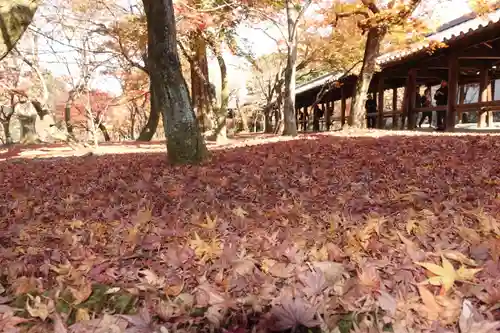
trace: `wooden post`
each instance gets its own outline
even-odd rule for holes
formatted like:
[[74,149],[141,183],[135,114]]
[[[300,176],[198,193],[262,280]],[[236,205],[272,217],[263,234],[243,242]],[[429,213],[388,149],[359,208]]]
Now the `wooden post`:
[[382,129],[384,126],[384,77],[380,74],[378,85],[378,91],[377,95],[378,99],[377,105],[378,109],[377,124],[377,128]]
[[[463,105],[465,101],[465,85],[460,85],[459,88],[459,105]],[[461,112],[457,110],[457,116],[459,125],[460,124],[464,121],[462,121],[463,116],[462,112]]]
[[[488,75],[488,69],[486,66],[482,66],[480,70],[479,87],[479,92],[478,101],[481,102],[487,101],[488,97],[488,80],[489,82]],[[486,126],[486,121],[487,113],[480,109],[478,110],[477,111],[477,127],[480,128]]]
[[345,85],[342,85],[341,88],[341,127],[345,127],[344,126],[346,123],[346,100],[347,94],[346,90]]
[[[487,90],[488,92],[487,101],[492,101],[493,99],[494,89],[494,85],[495,81],[493,80],[489,80],[489,84]],[[488,111],[487,114],[487,125],[488,127],[492,127],[493,125],[493,113],[492,111]]]
[[329,131],[330,129],[331,117],[333,114],[334,106],[334,102],[333,100],[327,103],[327,107],[325,115],[325,131]]
[[397,129],[398,120],[399,118],[397,114],[396,114],[398,110],[397,108],[398,94],[398,88],[393,88],[392,105],[392,109],[393,113],[392,118],[392,127],[393,129]]
[[458,56],[451,54],[448,60],[448,95],[447,108],[445,122],[445,131],[453,131],[455,127],[456,119],[457,92],[458,88],[459,68]]
[[408,83],[407,88],[408,90],[406,108],[407,108],[408,122],[408,129],[413,131],[416,127],[416,119],[414,109],[415,111],[416,97],[416,69],[410,69],[408,75]]
[[319,130],[319,122],[318,113],[317,109],[320,109],[320,105],[322,105],[318,103],[311,111],[312,111],[312,114],[313,132],[318,132]]

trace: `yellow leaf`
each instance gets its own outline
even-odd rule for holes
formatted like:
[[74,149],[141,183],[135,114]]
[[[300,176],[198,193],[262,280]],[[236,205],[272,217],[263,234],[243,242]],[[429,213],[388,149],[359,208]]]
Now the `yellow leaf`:
[[270,268],[276,264],[276,261],[272,259],[264,259],[262,262],[261,267],[262,271],[266,273],[269,273]]
[[319,250],[315,247],[311,248],[310,252],[309,253],[310,259],[314,261],[324,261],[328,260],[328,251],[326,247],[326,246],[323,245]]
[[[40,297],[41,296],[38,296],[34,297],[29,294],[28,293],[28,297],[26,300],[26,309],[31,316],[33,317],[37,317],[43,320],[47,319],[50,313],[53,309],[53,305],[50,299],[48,304],[43,303]],[[32,304],[30,304],[30,299],[32,302]]]
[[217,217],[215,217],[212,219],[207,213],[206,216],[206,223],[200,224],[198,225],[201,227],[209,230],[213,230],[216,228],[217,224]]
[[470,281],[474,279],[476,273],[477,273],[482,270],[482,268],[472,269],[468,269],[464,266],[462,266],[456,271],[457,279],[457,280],[462,281]]
[[445,292],[451,289],[454,283],[457,278],[456,272],[453,266],[446,258],[442,257],[442,267],[432,263],[418,262],[415,263],[425,268],[429,271],[436,275],[436,276],[431,277],[427,280],[422,282],[422,284],[427,284],[427,283],[438,286],[442,286]]
[[245,218],[248,213],[249,212],[247,212],[240,207],[238,207],[232,210],[233,214],[241,218]]
[[70,223],[70,228],[75,229],[79,229],[83,227],[84,223],[80,220],[75,220],[71,222]]
[[451,250],[446,250],[442,252],[443,256],[451,260],[457,261],[458,262],[462,264],[466,264],[470,266],[477,266],[477,263],[463,254],[457,251]]
[[222,246],[219,240],[215,238],[208,243],[201,239],[199,235],[195,231],[194,235],[194,239],[191,240],[190,243],[191,248],[194,250],[196,256],[203,261],[211,260],[219,256],[222,250]]
[[416,221],[411,219],[409,221],[408,219],[406,226],[406,230],[409,235],[411,235],[413,230],[417,227]]
[[475,244],[480,243],[481,239],[480,235],[473,229],[465,227],[458,227],[458,232],[460,236],[461,237],[472,244]]
[[165,295],[170,296],[178,296],[182,291],[184,287],[184,283],[183,280],[180,284],[174,285],[169,285],[165,287],[164,291]]
[[88,310],[84,308],[78,308],[75,317],[75,321],[77,322],[82,321],[86,321],[90,320],[90,316]]

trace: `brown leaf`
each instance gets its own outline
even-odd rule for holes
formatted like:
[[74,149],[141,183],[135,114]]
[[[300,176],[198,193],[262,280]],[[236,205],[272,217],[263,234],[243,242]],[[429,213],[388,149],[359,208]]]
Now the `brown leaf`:
[[426,312],[427,317],[431,320],[436,320],[439,316],[442,310],[441,306],[437,303],[435,298],[434,296],[426,287],[422,286],[418,286],[418,289],[423,302],[425,306],[427,311]]
[[299,275],[299,278],[305,288],[304,291],[307,295],[311,296],[315,296],[323,291],[326,285],[326,280],[324,274],[320,269],[317,268],[313,271],[307,271],[304,273]]
[[77,287],[70,287],[68,288],[70,291],[74,299],[74,304],[76,305],[80,304],[84,302],[89,298],[92,293],[92,286],[90,281],[85,280],[82,284]]
[[272,308],[271,313],[276,322],[274,324],[274,329],[281,330],[291,329],[299,325],[302,325],[306,327],[311,328],[319,325],[319,320],[314,319],[317,309],[300,298],[290,299],[292,298],[282,299],[281,304]]
[[323,272],[325,279],[329,282],[333,283],[337,281],[342,275],[345,271],[344,265],[342,264],[328,261],[324,261],[322,262],[312,262],[313,266]]
[[124,333],[128,325],[128,321],[122,318],[115,316],[104,314],[103,317],[94,319],[87,321],[82,321],[74,324],[69,327],[69,333],[110,333],[108,332]]
[[397,303],[396,299],[386,292],[381,290],[378,299],[378,303],[379,307],[388,313],[389,315],[394,316],[396,313],[397,307]]

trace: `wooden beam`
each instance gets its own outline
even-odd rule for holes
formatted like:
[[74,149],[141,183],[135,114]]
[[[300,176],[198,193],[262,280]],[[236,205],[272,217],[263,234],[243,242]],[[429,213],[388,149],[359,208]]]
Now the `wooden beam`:
[[341,125],[343,128],[346,123],[346,106],[347,90],[345,85],[342,85],[341,88]]
[[378,88],[377,95],[378,99],[377,104],[378,111],[377,120],[377,128],[382,129],[384,124],[384,115],[383,117],[384,111],[384,90],[385,92],[384,85],[384,77],[381,72],[379,75]]
[[397,110],[398,94],[398,88],[393,88],[392,105],[392,113],[393,111],[392,118],[392,128],[395,129],[397,128],[398,122],[398,115],[396,114],[398,109]]
[[[494,81],[490,80],[487,88],[487,101],[492,101],[492,93]],[[486,119],[488,128],[493,126],[493,111],[487,111],[487,119]]]
[[[460,105],[464,104],[466,95],[465,92],[466,92],[465,87],[465,85],[460,85],[459,88],[459,100],[458,104]],[[461,124],[462,122],[462,116],[463,112],[457,111],[458,123]]]
[[445,122],[445,131],[453,131],[455,127],[456,121],[457,89],[458,91],[458,79],[460,67],[459,64],[458,59],[455,55],[451,54],[449,57],[448,86],[448,95],[447,108]]
[[325,123],[326,131],[329,131],[331,127],[331,119],[333,114],[334,114],[335,103],[332,99],[332,101],[330,101],[327,107],[327,112],[325,118]]
[[[479,73],[480,78],[479,83],[479,96],[478,101],[480,102],[484,102],[488,101],[488,92],[487,90],[489,81],[488,74],[488,68],[484,65],[480,70],[480,75]],[[480,128],[486,126],[486,119],[487,115],[486,111],[479,109],[477,112],[477,127]]]
[[499,56],[463,56],[459,58],[462,60],[499,60],[500,58]]
[[416,128],[416,116],[415,112],[416,98],[416,69],[410,69],[408,76],[409,79],[407,88],[409,93],[407,94],[408,100],[407,109],[408,119],[408,130],[412,130]]

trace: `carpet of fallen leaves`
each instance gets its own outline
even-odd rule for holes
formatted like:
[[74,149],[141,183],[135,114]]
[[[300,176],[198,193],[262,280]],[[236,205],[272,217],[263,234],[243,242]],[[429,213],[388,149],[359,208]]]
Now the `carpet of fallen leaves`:
[[431,332],[496,333],[500,318],[500,141],[491,136],[418,136],[352,137],[318,136],[304,139],[214,151],[210,160],[201,166],[169,167],[163,153],[75,157],[53,160],[15,160],[0,162],[0,332],[114,333],[223,331],[234,333],[276,331],[305,332]]

